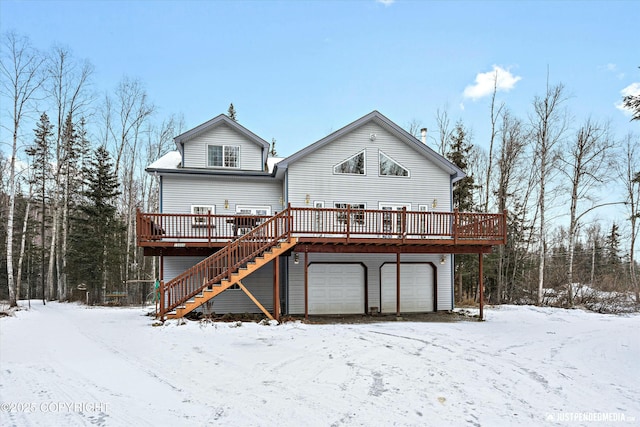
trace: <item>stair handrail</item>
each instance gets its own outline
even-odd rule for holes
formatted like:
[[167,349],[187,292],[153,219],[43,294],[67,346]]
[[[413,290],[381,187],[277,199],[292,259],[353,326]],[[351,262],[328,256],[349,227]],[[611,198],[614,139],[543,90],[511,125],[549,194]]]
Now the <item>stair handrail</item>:
[[291,222],[289,209],[287,208],[258,225],[245,234],[230,242],[220,250],[196,264],[171,280],[164,284],[162,297],[166,303],[162,315],[172,311],[207,288],[216,283],[231,279],[231,275],[251,261],[282,241],[290,241],[291,233]]

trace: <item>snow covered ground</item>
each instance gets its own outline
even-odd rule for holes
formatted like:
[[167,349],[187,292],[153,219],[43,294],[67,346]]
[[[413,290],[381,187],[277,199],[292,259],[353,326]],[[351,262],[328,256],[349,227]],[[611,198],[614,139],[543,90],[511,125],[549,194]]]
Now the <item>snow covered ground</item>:
[[602,315],[576,310],[508,306],[486,309],[486,322],[415,323],[411,322],[322,325],[295,323],[267,326],[250,323],[208,323],[168,321],[164,326],[152,326],[154,320],[141,308],[91,308],[70,304],[32,302],[32,309],[0,320],[0,426],[63,426],[86,425],[125,426],[165,425],[286,426],[388,426],[503,426],[507,425],[562,426],[640,425],[640,315]]

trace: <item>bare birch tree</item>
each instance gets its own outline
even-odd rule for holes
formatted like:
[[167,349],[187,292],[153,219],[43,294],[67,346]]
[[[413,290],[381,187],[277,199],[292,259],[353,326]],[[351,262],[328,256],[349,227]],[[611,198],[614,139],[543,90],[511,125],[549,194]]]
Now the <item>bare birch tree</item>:
[[450,120],[446,108],[442,109],[442,110],[438,108],[436,111],[436,123],[439,135],[438,140],[438,145],[437,150],[442,156],[446,156],[447,146],[452,132]]
[[[502,112],[502,121],[499,134],[500,135],[499,156],[497,160],[497,164],[498,182],[496,194],[498,208],[500,212],[504,212],[507,208],[510,199],[515,192],[514,188],[517,183],[516,170],[521,163],[525,148],[524,132],[522,122],[518,119],[513,117],[508,109]],[[505,246],[499,245],[498,250],[497,301],[500,304],[503,300],[503,292],[505,288],[506,271],[505,270]],[[516,242],[511,242],[514,248]]]
[[490,137],[489,150],[487,162],[487,168],[485,184],[484,212],[488,212],[491,186],[491,180],[493,161],[494,144],[497,134],[497,123],[501,115],[501,113],[504,107],[504,103],[501,103],[497,108],[496,105],[497,83],[498,79],[498,70],[496,70],[494,74],[494,86],[491,100],[490,109],[491,132]]
[[[568,234],[568,262],[567,269],[568,291],[568,305],[573,307],[573,287],[575,246],[581,218],[599,206],[596,191],[604,182],[605,177],[609,173],[611,164],[609,152],[614,147],[608,133],[608,126],[596,122],[588,118],[577,132],[570,145],[565,151],[565,155],[558,157],[562,166],[559,169],[566,179],[571,198],[570,203],[570,220]],[[590,202],[590,206],[581,210],[579,206],[584,201]]]
[[542,304],[543,295],[546,248],[546,200],[548,191],[549,177],[555,167],[556,160],[555,149],[564,136],[567,127],[565,115],[562,109],[562,105],[566,98],[564,86],[560,84],[550,87],[547,82],[546,94],[542,97],[536,96],[533,101],[534,113],[530,120],[531,122],[532,136],[535,141],[535,150],[539,174],[538,179],[539,237],[539,253],[538,304]]
[[6,105],[10,105],[8,113],[11,120],[11,127],[6,127],[12,134],[12,144],[9,171],[9,209],[7,217],[7,236],[6,243],[7,271],[10,306],[17,306],[17,294],[15,286],[13,260],[13,234],[16,188],[16,161],[22,121],[29,112],[31,102],[35,100],[44,81],[42,70],[44,59],[40,53],[32,47],[28,38],[10,32],[3,36],[2,58],[0,58],[0,78],[1,94],[9,100]]

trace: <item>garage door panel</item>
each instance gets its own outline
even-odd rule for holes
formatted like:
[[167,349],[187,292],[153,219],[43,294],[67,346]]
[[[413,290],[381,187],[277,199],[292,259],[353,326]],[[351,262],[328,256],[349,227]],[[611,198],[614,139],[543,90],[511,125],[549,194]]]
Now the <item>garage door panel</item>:
[[309,269],[309,314],[359,314],[364,312],[365,278],[364,267],[360,264],[310,264]]
[[[433,267],[429,264],[401,264],[400,312],[424,312],[433,311],[434,307],[433,302],[434,285],[433,282]],[[384,264],[381,270],[381,312],[396,312],[396,264]]]

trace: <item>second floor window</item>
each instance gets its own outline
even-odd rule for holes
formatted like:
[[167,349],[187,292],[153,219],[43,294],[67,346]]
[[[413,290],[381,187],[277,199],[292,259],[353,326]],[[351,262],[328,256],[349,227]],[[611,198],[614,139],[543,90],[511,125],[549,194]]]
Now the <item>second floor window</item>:
[[216,145],[209,145],[207,155],[207,166],[210,167],[236,168],[240,168],[239,158],[240,150],[240,146]]
[[365,175],[365,152],[361,151],[339,164],[334,166],[334,174],[346,174]]
[[381,151],[379,151],[379,176],[395,176],[408,177],[409,173],[408,169],[407,169],[387,155]]

